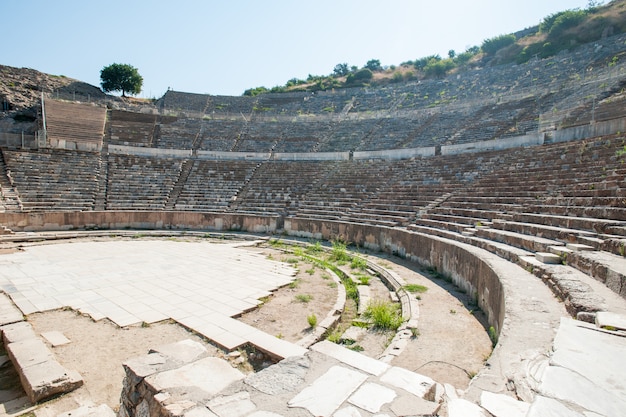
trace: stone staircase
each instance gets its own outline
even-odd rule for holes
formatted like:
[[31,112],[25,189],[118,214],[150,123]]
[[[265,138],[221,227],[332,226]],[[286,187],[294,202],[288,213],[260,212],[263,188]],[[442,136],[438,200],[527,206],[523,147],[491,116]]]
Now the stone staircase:
[[195,162],[196,161],[192,159],[188,159],[183,162],[181,168],[179,175],[170,192],[167,201],[165,205],[165,211],[176,210],[176,204],[191,172]]
[[22,208],[20,197],[13,184],[7,168],[2,150],[0,148],[0,206],[6,211],[20,211]]

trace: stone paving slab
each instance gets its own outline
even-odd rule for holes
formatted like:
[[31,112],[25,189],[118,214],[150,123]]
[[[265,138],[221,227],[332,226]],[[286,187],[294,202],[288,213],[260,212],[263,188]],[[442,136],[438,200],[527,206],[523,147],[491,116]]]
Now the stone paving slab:
[[535,400],[531,405],[526,417],[591,417],[594,415],[590,414],[585,415],[574,410],[568,407],[559,401],[541,396],[537,396]]
[[59,331],[51,331],[49,332],[44,332],[40,334],[50,345],[54,347],[64,345],[72,342]]
[[486,391],[482,392],[480,400],[480,405],[495,417],[525,417],[529,409],[530,404],[515,399],[510,396],[501,394],[497,394]]
[[381,381],[392,386],[403,389],[408,392],[423,399],[436,383],[430,378],[399,367],[392,367],[380,377]]
[[121,327],[172,319],[212,340],[227,350],[236,349],[249,342],[279,358],[303,354],[304,349],[259,332],[252,327],[231,318],[257,307],[260,298],[293,281],[296,270],[290,265],[268,260],[263,255],[238,248],[242,244],[218,244],[206,242],[140,241],[108,241],[34,246],[24,251],[4,256],[0,259],[0,289],[8,293],[21,312],[15,308],[6,296],[0,297],[0,319],[7,322],[22,320],[22,314],[68,307],[89,315],[96,321],[107,318]]
[[469,401],[462,399],[456,399],[448,402],[448,417],[488,417],[487,412],[477,405]]
[[623,381],[626,364],[626,338],[599,330],[592,325],[563,317],[554,342],[554,352],[550,360],[550,366],[544,371],[538,391],[542,396],[557,400],[564,404],[574,404],[590,412],[607,417],[621,415],[626,408],[626,387],[616,381]]
[[250,413],[256,409],[255,404],[250,399],[250,395],[246,392],[242,392],[227,396],[218,397],[208,402],[207,407],[214,413],[221,417],[240,417]]
[[[0,326],[17,322],[23,320],[23,316],[21,311],[15,307],[13,303],[9,297],[3,293],[0,293]],[[2,287],[8,291],[15,290],[12,284],[7,284]]]
[[594,385],[613,394],[626,404],[626,387],[620,384],[616,385],[615,381],[624,380],[624,373],[626,369],[626,338],[600,331],[588,324],[567,318],[563,318],[554,342],[554,352],[550,361],[551,367],[560,367],[568,369],[590,381]]
[[234,368],[227,362],[221,359],[212,357],[207,357],[176,369],[166,371],[147,376],[145,379],[148,385],[152,388],[153,392],[166,392],[170,389],[185,386],[188,394],[195,393],[198,401],[204,398],[207,399],[218,393],[233,382],[244,378],[244,374]]
[[288,402],[288,406],[293,407],[306,408],[313,416],[330,417],[367,378],[366,374],[341,366],[332,366],[325,374],[320,377],[312,384],[304,389]]
[[357,369],[368,373],[372,375],[379,376],[391,368],[391,366],[387,364],[345,348],[329,341],[323,341],[311,346],[311,349],[334,358]]
[[393,401],[397,396],[395,391],[384,386],[374,383],[364,383],[348,400],[348,402],[360,408],[373,413],[377,413],[381,410],[382,406]]
[[207,349],[201,343],[188,339],[186,339],[178,342],[160,346],[149,351],[149,353],[158,353],[164,356],[167,356],[182,363],[192,362],[198,359],[202,356],[207,353]]

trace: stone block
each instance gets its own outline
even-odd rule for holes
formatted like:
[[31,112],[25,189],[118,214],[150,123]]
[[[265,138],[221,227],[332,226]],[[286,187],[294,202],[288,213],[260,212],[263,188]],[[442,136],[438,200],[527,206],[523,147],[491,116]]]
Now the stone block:
[[391,411],[397,416],[407,416],[411,415],[416,416],[436,416],[441,406],[439,403],[426,400],[409,394],[405,394],[399,396],[390,406]]
[[456,399],[448,402],[448,417],[486,417],[488,416],[487,412],[477,405],[473,403],[463,399]]
[[306,408],[313,416],[330,417],[367,378],[366,374],[347,368],[340,366],[333,366],[324,374],[317,379],[288,402],[288,407]]
[[135,383],[148,376],[164,370],[166,362],[166,358],[162,355],[158,353],[152,353],[140,357],[132,358],[123,363],[126,375]]
[[24,318],[22,312],[17,308],[15,306],[11,300],[6,294],[0,293],[0,326],[17,322],[22,321]]
[[310,369],[311,364],[309,360],[305,355],[298,357],[293,357],[285,359],[274,365],[264,369],[256,373],[250,374],[243,382],[266,394],[271,395],[278,395],[293,392],[304,382],[306,374]]
[[15,366],[22,369],[55,359],[53,355],[41,339],[37,338],[23,340],[6,345],[7,352]]
[[581,251],[592,251],[596,249],[592,246],[583,244],[570,243],[567,243],[566,246],[569,249],[576,252]]
[[626,316],[610,312],[596,312],[595,323],[597,327],[604,328],[611,328],[617,330],[626,330]]
[[148,353],[158,353],[181,363],[189,363],[198,359],[207,352],[206,348],[200,343],[189,339],[170,344],[161,346],[155,349],[151,349]]
[[552,253],[542,252],[536,252],[535,254],[535,258],[540,262],[544,263],[545,264],[560,264],[561,262],[561,258],[557,255]]
[[402,368],[396,367],[392,367],[380,377],[380,381],[395,387],[404,389],[406,391],[420,398],[425,398],[431,390],[435,382],[430,378]]
[[495,417],[525,417],[528,411],[530,404],[515,399],[507,395],[493,393],[486,391],[482,391],[480,399],[480,405]]
[[152,392],[157,392],[174,390],[184,386],[190,400],[202,401],[219,392],[233,382],[243,379],[244,375],[238,370],[233,368],[227,361],[218,358],[208,357],[174,369],[157,373],[146,377],[145,382]]
[[373,413],[379,412],[383,405],[389,403],[395,399],[397,395],[395,391],[381,385],[373,383],[365,383],[349,398],[348,402],[360,408]]
[[251,401],[249,392],[243,391],[232,395],[216,397],[207,403],[207,407],[214,413],[220,417],[241,417],[250,413],[256,410],[256,405]]
[[0,327],[0,331],[2,332],[2,336],[5,346],[11,343],[17,342],[29,339],[33,339],[37,337],[32,327],[28,322],[24,321],[18,322]]
[[40,333],[42,337],[47,340],[50,345],[54,347],[64,345],[70,343],[70,340],[64,336],[61,332],[57,331],[51,331],[49,332]]
[[311,349],[336,359],[344,363],[360,370],[376,376],[380,375],[389,369],[390,365],[350,350],[334,343],[327,341],[323,341],[312,346]]
[[69,392],[83,385],[83,381],[81,377],[77,372],[67,370],[54,360],[50,360],[17,370],[24,389],[31,402],[35,403],[51,397],[58,394]]

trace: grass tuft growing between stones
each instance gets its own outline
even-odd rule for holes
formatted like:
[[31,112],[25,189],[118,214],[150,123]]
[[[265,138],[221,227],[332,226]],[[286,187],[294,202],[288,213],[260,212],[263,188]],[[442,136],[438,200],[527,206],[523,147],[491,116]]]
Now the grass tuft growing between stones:
[[370,320],[375,329],[396,331],[402,323],[402,317],[400,311],[399,305],[386,300],[372,300],[369,304],[363,315],[366,319]]

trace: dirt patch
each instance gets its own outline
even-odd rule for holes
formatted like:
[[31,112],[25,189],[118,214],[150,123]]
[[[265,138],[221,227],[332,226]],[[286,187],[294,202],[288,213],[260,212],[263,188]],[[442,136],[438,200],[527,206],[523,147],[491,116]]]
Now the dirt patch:
[[73,392],[47,403],[43,410],[38,410],[37,414],[72,410],[84,404],[107,404],[116,411],[118,407],[124,374],[122,363],[130,358],[147,354],[149,349],[186,339],[190,339],[203,343],[212,355],[223,355],[222,351],[174,322],[166,321],[145,327],[139,326],[120,328],[108,320],[94,321],[90,318],[70,310],[59,310],[50,312],[31,314],[28,319],[37,334],[54,330],[61,331],[72,343],[51,348],[57,360],[67,368],[77,370],[83,378],[84,386]]
[[[396,257],[389,257],[378,254],[360,254],[382,266],[395,272],[409,284],[418,284],[427,288],[426,292],[413,294],[419,298],[419,314],[418,335],[412,339],[402,353],[392,361],[392,365],[399,366],[428,376],[439,382],[450,383],[460,389],[466,388],[472,378],[481,368],[492,351],[491,341],[485,329],[485,316],[477,307],[472,305],[469,297],[452,284],[411,263]],[[325,272],[316,267],[314,274],[305,273],[312,265],[290,254],[266,247],[254,248],[271,258],[288,262],[296,262],[299,270],[297,277],[298,284],[294,289],[288,286],[275,291],[259,309],[244,315],[239,319],[270,334],[281,336],[290,341],[295,342],[306,336],[308,331],[307,315],[314,311],[319,320],[332,308],[337,293],[329,285],[330,280],[324,277]],[[353,347],[367,356],[378,358],[387,347],[394,333],[369,329],[360,333]],[[377,278],[371,277],[368,285],[372,299],[390,300],[389,289]],[[356,306],[348,301],[339,331],[342,332],[348,328],[352,319],[356,317]],[[295,297],[299,294],[311,295],[311,303],[299,303]],[[340,268],[350,274],[357,274],[347,264]]]
[[449,383],[459,389],[466,389],[471,378],[481,369],[492,350],[492,344],[485,328],[486,322],[484,313],[471,304],[470,297],[452,284],[431,274],[409,262],[393,257],[379,260],[385,267],[396,272],[409,284],[424,285],[429,290],[413,296],[419,297],[419,316],[418,327],[419,335],[411,340],[401,355],[394,360],[392,364],[426,375],[441,383]]
[[267,247],[249,247],[245,249],[260,253],[271,259],[288,263],[294,266],[298,271],[294,282],[274,292],[271,296],[266,298],[261,306],[239,318],[243,322],[253,326],[269,334],[294,343],[307,336],[312,331],[309,322],[309,316],[315,316],[317,322],[321,322],[332,308],[337,299],[337,285],[333,280],[330,273],[322,268],[289,253]]

